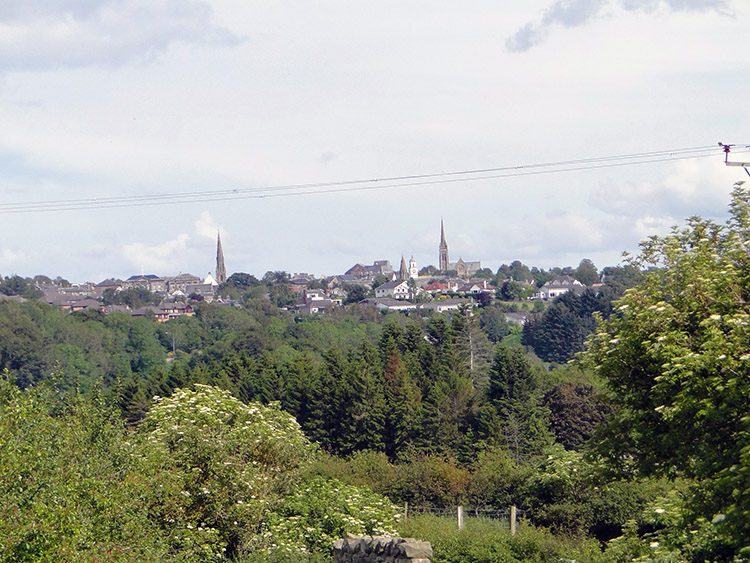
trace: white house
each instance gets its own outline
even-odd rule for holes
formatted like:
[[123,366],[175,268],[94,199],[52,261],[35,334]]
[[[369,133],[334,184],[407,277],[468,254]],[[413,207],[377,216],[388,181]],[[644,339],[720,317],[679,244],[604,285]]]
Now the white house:
[[426,303],[420,304],[420,309],[427,310],[432,310],[438,313],[442,313],[448,311],[458,310],[462,305],[471,307],[475,306],[471,299],[441,299]]
[[550,300],[571,291],[578,293],[585,291],[586,286],[577,280],[568,275],[564,275],[547,282],[534,294],[534,299]]
[[408,301],[399,299],[399,300],[391,298],[377,298],[373,299],[366,299],[360,302],[360,304],[370,304],[375,306],[379,309],[384,309],[392,311],[404,311],[417,309],[417,305]]
[[408,283],[406,280],[400,281],[394,281],[385,283],[375,288],[375,294],[376,298],[383,298],[408,299],[410,292]]

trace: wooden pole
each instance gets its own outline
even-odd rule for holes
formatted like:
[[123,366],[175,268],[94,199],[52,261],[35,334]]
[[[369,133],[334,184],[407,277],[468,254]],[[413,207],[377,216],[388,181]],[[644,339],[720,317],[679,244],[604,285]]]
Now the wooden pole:
[[407,500],[404,504],[404,519],[405,521],[408,517],[408,509],[409,505]]
[[510,508],[510,530],[512,535],[516,535],[517,517],[517,508],[514,504]]
[[463,506],[458,506],[457,508],[458,530],[463,530],[464,526],[464,519]]

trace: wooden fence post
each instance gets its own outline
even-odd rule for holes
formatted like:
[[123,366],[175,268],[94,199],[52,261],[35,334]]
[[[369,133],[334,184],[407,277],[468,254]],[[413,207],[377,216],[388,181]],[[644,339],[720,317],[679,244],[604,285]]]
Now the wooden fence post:
[[463,530],[464,526],[464,519],[463,506],[458,506],[457,508],[458,530]]
[[404,504],[404,520],[407,520],[408,516],[408,511],[409,505],[407,500]]
[[512,535],[516,535],[517,513],[517,507],[513,504],[510,508],[510,530]]

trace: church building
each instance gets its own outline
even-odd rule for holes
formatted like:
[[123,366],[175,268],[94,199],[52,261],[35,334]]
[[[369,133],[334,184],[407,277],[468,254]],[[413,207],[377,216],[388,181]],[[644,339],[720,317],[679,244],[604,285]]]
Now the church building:
[[481,261],[475,261],[465,262],[461,257],[457,262],[453,263],[449,262],[448,247],[445,235],[443,220],[441,218],[441,235],[439,249],[439,267],[440,273],[444,274],[450,271],[455,271],[458,277],[469,277],[481,269]]

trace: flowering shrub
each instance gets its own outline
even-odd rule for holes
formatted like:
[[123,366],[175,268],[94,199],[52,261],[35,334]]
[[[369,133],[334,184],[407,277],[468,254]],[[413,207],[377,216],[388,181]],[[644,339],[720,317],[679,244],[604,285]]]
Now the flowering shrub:
[[318,478],[305,479],[304,473],[317,450],[302,434],[295,420],[275,406],[245,405],[220,389],[198,384],[193,390],[178,389],[171,398],[158,398],[136,433],[128,435],[118,417],[97,398],[62,397],[51,384],[20,392],[6,374],[0,374],[0,515],[0,560],[9,562],[106,561],[122,563],[157,561],[200,563],[254,555],[258,561],[281,557],[295,561],[312,553],[331,553],[333,540],[346,533],[389,533],[393,528],[395,510],[384,498],[367,491]]
[[367,490],[317,478],[302,481],[302,472],[315,454],[315,447],[304,437],[295,419],[274,405],[244,404],[226,392],[210,386],[196,384],[194,390],[179,389],[169,398],[155,398],[155,403],[138,432],[145,464],[151,470],[154,486],[150,505],[153,518],[164,523],[174,551],[189,550],[208,560],[259,552],[329,552],[333,541],[347,532],[375,534],[393,533],[397,509],[383,498]]
[[195,390],[179,389],[169,398],[156,397],[152,408],[139,430],[144,459],[152,472],[155,485],[151,508],[154,517],[162,521],[171,535],[171,543],[175,549],[199,550],[205,558],[218,557],[241,550],[244,542],[258,531],[269,504],[275,504],[289,482],[315,450],[302,434],[294,418],[276,408],[257,404],[245,405],[227,392],[209,386],[195,384]]
[[344,536],[347,532],[356,535],[397,536],[396,525],[400,516],[398,507],[393,505],[385,498],[368,489],[344,484],[335,480],[329,480],[316,476],[298,484],[277,508],[267,515],[263,535],[257,539],[265,550],[282,550],[324,552],[329,551],[334,540]]

